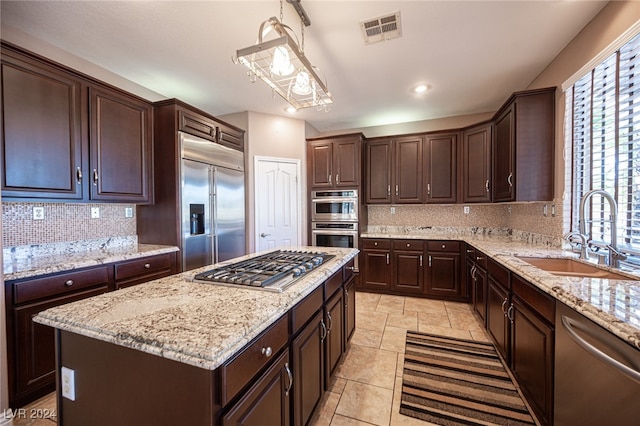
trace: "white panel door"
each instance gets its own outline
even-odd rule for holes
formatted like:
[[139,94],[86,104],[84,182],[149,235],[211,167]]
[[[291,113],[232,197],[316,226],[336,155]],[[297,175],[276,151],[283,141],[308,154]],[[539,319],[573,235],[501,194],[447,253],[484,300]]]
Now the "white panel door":
[[300,226],[301,202],[299,192],[299,171],[300,167],[299,160],[272,159],[266,158],[256,158],[256,250],[258,251],[282,247],[296,246],[300,244]]

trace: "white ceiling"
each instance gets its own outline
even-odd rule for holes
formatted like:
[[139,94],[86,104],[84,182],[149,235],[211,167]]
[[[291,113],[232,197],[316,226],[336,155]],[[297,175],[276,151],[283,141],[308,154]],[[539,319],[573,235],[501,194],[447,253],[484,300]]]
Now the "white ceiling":
[[[363,1],[302,0],[302,4],[312,23],[305,30],[305,54],[325,75],[335,101],[328,113],[308,109],[295,114],[320,131],[332,131],[495,111],[512,92],[525,89],[607,2],[596,1]],[[231,62],[236,50],[254,44],[261,21],[280,14],[279,0],[246,1],[11,1],[1,0],[1,23],[3,28],[15,28],[156,92],[160,98],[177,98],[217,116],[246,110],[284,116],[286,103],[261,82],[250,83],[243,66]],[[365,46],[359,21],[397,11],[401,12],[403,37]],[[292,6],[284,1],[284,23],[292,27],[300,39],[300,22]],[[426,82],[433,88],[423,96],[412,95],[410,88],[418,82]]]

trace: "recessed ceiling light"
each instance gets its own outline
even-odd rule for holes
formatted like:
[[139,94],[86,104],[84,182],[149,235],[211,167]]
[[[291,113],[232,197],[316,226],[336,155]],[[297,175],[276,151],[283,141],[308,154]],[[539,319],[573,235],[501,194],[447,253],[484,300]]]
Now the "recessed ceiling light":
[[412,90],[413,92],[417,94],[421,94],[427,92],[430,88],[430,86],[426,84],[419,84],[415,86],[414,86]]
[[292,114],[296,112],[297,112],[297,110],[296,108],[292,106],[289,106],[285,108],[285,111],[290,114]]

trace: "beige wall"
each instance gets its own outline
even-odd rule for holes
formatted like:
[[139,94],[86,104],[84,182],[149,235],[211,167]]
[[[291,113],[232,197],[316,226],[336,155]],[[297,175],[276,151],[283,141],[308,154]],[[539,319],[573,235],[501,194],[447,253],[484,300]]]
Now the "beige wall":
[[245,149],[246,190],[247,198],[246,208],[248,247],[249,252],[255,251],[255,182],[254,163],[256,156],[299,160],[300,166],[299,186],[301,190],[302,207],[301,218],[301,244],[307,244],[306,173],[306,143],[305,139],[306,123],[301,120],[254,112],[244,112],[219,117],[228,122],[246,130]]

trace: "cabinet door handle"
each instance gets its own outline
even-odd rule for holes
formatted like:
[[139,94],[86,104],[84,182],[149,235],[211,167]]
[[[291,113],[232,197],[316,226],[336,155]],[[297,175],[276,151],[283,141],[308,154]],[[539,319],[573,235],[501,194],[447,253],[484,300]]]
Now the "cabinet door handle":
[[432,257],[430,254],[428,257],[428,266],[431,267],[432,265]]
[[477,281],[476,274],[477,269],[476,265],[473,265],[470,272],[472,280],[475,281]]
[[98,172],[97,169],[93,169],[93,184],[96,185],[98,184],[99,178]]
[[336,174],[336,184],[339,185],[340,183],[339,174]]
[[76,176],[77,184],[81,184],[82,182],[82,177],[83,177],[81,168],[79,167],[77,167],[76,172]]
[[485,259],[482,257],[476,257],[476,261],[481,261]]
[[514,186],[513,185],[513,181],[512,183],[513,177],[513,173],[510,173],[507,179],[507,181],[510,187]]
[[388,265],[390,262],[390,256],[388,252],[386,255],[386,264]]
[[327,330],[327,334],[330,334],[332,329],[332,318],[329,311],[327,311],[327,316],[329,324],[329,326]]
[[398,196],[399,194],[399,185],[396,185],[395,188],[395,195]]
[[507,311],[507,313],[506,315],[510,322],[513,323],[514,321],[513,313],[514,309],[514,307],[513,303],[512,303]]
[[285,390],[285,396],[288,396],[292,387],[293,383],[293,377],[290,369],[288,363],[285,363],[284,368],[288,376],[289,382],[288,386]]
[[427,194],[429,195],[431,194],[430,183],[428,183],[427,186]]
[[265,347],[263,347],[261,352],[264,356],[268,358],[269,357],[272,355],[272,348],[270,347],[263,348]]
[[423,267],[423,255],[420,255],[419,258],[420,267]]
[[70,279],[68,280],[63,284],[67,287],[71,287],[74,283],[74,281]]
[[486,192],[488,192],[486,193],[490,192],[489,184],[489,180],[487,179],[485,183]]
[[332,176],[333,175],[329,174],[328,179],[328,183],[331,184],[332,184]]
[[145,263],[147,264],[144,264],[144,268],[146,269],[150,269],[151,265],[149,263]]
[[390,196],[391,192],[390,185],[388,185],[387,191],[387,195]]
[[345,301],[344,306],[347,307],[349,306],[349,294],[348,290],[345,289],[344,291],[345,297]]
[[505,298],[501,305],[501,309],[503,313],[506,317],[507,313],[507,311],[505,309],[505,305],[507,304],[508,300],[509,299]]
[[321,337],[321,341],[324,341],[327,335],[327,329],[325,324],[323,320],[321,320],[321,323],[320,323],[322,331]]

